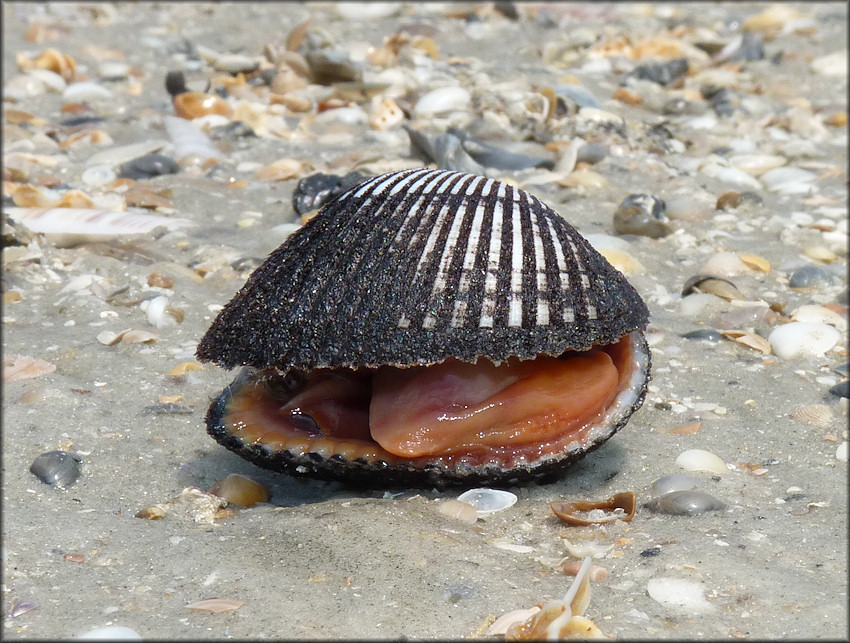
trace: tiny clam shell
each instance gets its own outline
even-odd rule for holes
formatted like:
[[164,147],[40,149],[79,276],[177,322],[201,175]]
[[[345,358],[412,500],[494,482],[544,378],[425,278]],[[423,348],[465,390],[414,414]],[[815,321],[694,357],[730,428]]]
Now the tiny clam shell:
[[20,616],[34,609],[38,608],[38,603],[34,601],[15,599],[12,604],[9,614],[13,618]]
[[216,482],[207,492],[225,499],[228,503],[246,507],[251,507],[258,503],[268,502],[270,494],[266,486],[258,481],[246,476],[238,474],[231,474]]
[[684,579],[665,577],[651,578],[647,584],[647,592],[652,599],[667,607],[673,608],[689,615],[711,612],[716,608],[706,600],[703,585],[697,582]]
[[700,449],[688,449],[677,456],[675,463],[684,469],[690,471],[705,471],[719,475],[727,474],[729,470],[724,461],[718,456],[708,451]]
[[446,516],[468,524],[472,524],[476,522],[478,518],[478,513],[475,507],[468,502],[461,501],[456,499],[449,499],[439,505],[439,513]]
[[487,488],[477,488],[469,490],[458,496],[457,500],[468,503],[476,509],[478,516],[485,516],[508,508],[514,505],[517,501],[517,496],[510,492]]
[[[595,524],[604,524],[617,520],[630,521],[634,516],[636,505],[635,494],[631,492],[621,492],[604,501],[554,501],[550,503],[553,512],[564,522],[571,525],[580,526]],[[600,509],[611,514],[597,519],[592,519],[575,515],[580,512],[588,512]],[[615,513],[618,509],[622,513]]]
[[685,283],[682,290],[682,295],[686,296],[695,292],[712,294],[728,300],[745,300],[747,299],[731,281],[713,275],[705,274],[698,274],[689,278]]
[[701,490],[676,490],[652,499],[642,506],[658,512],[673,515],[697,515],[709,511],[715,511],[725,509],[726,504]]
[[758,255],[750,253],[744,253],[739,255],[739,259],[746,265],[751,268],[765,273],[769,273],[771,269],[771,265],[769,261]]
[[767,338],[774,353],[784,359],[791,359],[807,356],[820,356],[832,348],[841,338],[841,334],[836,328],[822,323],[810,322],[799,322],[795,321],[775,328]]
[[832,410],[829,406],[822,404],[811,404],[800,407],[789,413],[789,417],[796,418],[817,426],[826,427],[830,426],[836,418]]
[[80,464],[82,460],[77,456],[64,451],[51,451],[39,455],[30,466],[30,471],[43,483],[61,488],[69,486],[77,480],[80,474]]
[[675,491],[697,489],[701,484],[699,480],[687,474],[676,473],[674,474],[669,474],[658,479],[653,482],[651,488],[651,492],[653,496],[660,496]]

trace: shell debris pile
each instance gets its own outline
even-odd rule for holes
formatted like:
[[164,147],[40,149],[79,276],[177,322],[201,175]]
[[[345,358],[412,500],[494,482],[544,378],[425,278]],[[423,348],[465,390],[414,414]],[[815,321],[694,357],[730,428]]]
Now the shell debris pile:
[[[204,637],[455,638],[480,627],[482,616],[557,597],[585,553],[610,576],[594,588],[593,618],[605,634],[622,638],[846,637],[846,549],[848,372],[847,9],[846,3],[375,3],[62,3],[4,3],[2,275],[4,528],[2,557],[9,637],[51,639],[121,627],[142,638]],[[217,616],[180,607],[216,596],[245,605]],[[568,502],[567,515],[592,524],[566,525],[551,513],[552,502]],[[461,493],[489,486],[494,512]]]

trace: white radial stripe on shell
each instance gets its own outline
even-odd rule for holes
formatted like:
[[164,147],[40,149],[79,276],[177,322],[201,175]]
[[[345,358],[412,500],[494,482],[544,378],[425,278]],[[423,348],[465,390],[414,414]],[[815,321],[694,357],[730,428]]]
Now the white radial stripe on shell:
[[[462,207],[454,213],[453,220],[447,236],[436,274],[434,282],[431,289],[431,306],[438,302],[446,286],[449,266],[454,253],[464,216],[461,212],[466,210]],[[467,188],[467,193],[479,183],[484,180],[483,177],[477,177],[472,180]],[[461,190],[463,186],[460,180],[454,187],[452,192],[456,194]],[[431,316],[430,314],[426,317],[426,321],[430,321]]]
[[[387,196],[395,194],[399,192],[418,178],[426,174],[427,176],[428,170],[422,170],[420,171],[414,172],[392,187],[389,192]],[[413,186],[411,185],[409,189],[412,190]]]
[[503,210],[505,191],[505,184],[500,182],[497,194],[496,201],[494,205],[487,262],[487,269],[484,286],[485,290],[480,318],[479,327],[492,328],[494,320],[493,316],[495,311],[495,294],[498,283],[497,275],[500,257]]
[[[365,195],[368,195],[359,208],[365,209],[376,197],[380,197],[382,192],[395,180],[398,180],[398,176],[394,174],[382,181],[380,176],[366,183],[353,194],[355,198]],[[413,173],[403,178],[391,189],[390,194],[396,193],[407,185],[419,175],[428,172],[428,170],[422,170]],[[383,195],[385,199],[387,195]]]
[[[459,327],[463,325],[467,306],[466,297],[469,287],[469,275],[473,268],[479,248],[479,237],[485,209],[485,203],[480,199],[477,204],[468,239],[458,289],[458,298],[455,303],[451,323],[451,327]],[[483,189],[489,190],[489,185],[493,180],[488,180]]]
[[[551,220],[546,220],[549,230],[553,248],[555,252],[558,269],[559,279],[562,293],[566,293],[569,289],[569,275],[567,271],[564,252]],[[571,323],[574,321],[574,314],[572,308],[565,306],[562,312],[564,322]],[[566,300],[566,296],[561,298]]]
[[[399,208],[399,213],[402,217],[402,221],[394,238],[392,244],[393,247],[397,247],[404,235],[405,231],[409,229],[408,224],[416,220],[416,216],[425,201],[428,197],[427,193],[430,186],[431,186],[438,180],[433,178],[431,171],[424,174],[414,183],[410,187],[410,192],[413,197],[419,190],[419,196],[409,207],[405,207],[403,211]],[[419,230],[416,230],[408,242],[410,246],[415,242],[419,235]],[[430,184],[420,191],[420,187],[430,180]],[[421,216],[420,218],[420,229],[421,227]]]
[[536,274],[537,298],[537,302],[536,325],[541,326],[549,324],[549,312],[547,291],[546,266],[543,244],[537,219],[534,208],[529,209],[534,246]]
[[518,207],[514,207],[512,215],[512,261],[510,291],[510,301],[508,326],[515,327],[522,325],[522,284],[524,253],[522,238],[522,210]]
[[[431,227],[430,233],[420,256],[417,265],[414,279],[418,278],[422,270],[422,267],[428,258],[434,247],[443,225],[448,217],[449,205],[448,200],[441,208]],[[437,188],[437,192],[444,191],[450,181],[445,181]],[[417,236],[420,231],[424,231],[423,228],[426,224],[426,220],[424,216],[416,234]],[[448,177],[451,178],[459,178],[460,174],[456,177]]]

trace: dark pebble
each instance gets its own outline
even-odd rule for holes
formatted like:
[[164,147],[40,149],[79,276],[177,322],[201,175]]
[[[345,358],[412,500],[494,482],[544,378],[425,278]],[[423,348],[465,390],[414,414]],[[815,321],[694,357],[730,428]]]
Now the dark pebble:
[[627,76],[651,81],[661,85],[667,85],[676,80],[687,73],[689,66],[687,58],[680,58],[661,63],[650,62],[638,65]]
[[816,288],[823,285],[828,285],[832,283],[833,279],[828,272],[817,266],[810,264],[797,269],[790,275],[789,286],[793,288],[803,289]]
[[213,139],[231,138],[229,139],[248,137],[256,137],[255,131],[247,124],[241,121],[233,121],[228,124],[213,128],[210,133]]
[[657,556],[661,554],[661,549],[658,545],[654,547],[650,548],[641,551],[639,555],[646,558],[653,557]]
[[58,125],[62,127],[78,127],[84,125],[95,124],[104,122],[106,119],[101,116],[88,115],[86,116],[76,116],[65,119],[59,122]]
[[170,96],[174,97],[184,92],[188,91],[184,74],[180,71],[171,71],[166,74],[165,83],[165,87]]
[[515,21],[519,19],[519,13],[514,3],[509,1],[501,0],[497,0],[494,4],[494,9],[508,19]]
[[122,165],[119,175],[124,178],[141,179],[147,179],[162,175],[178,173],[179,167],[175,160],[167,156],[156,153],[152,153],[134,159]]
[[829,390],[830,393],[838,397],[850,398],[850,380],[844,380],[832,386]]
[[723,337],[717,330],[710,328],[701,328],[682,334],[681,337],[691,340],[699,340],[708,341],[713,343],[720,342]]
[[576,162],[583,162],[591,164],[595,164],[603,160],[608,155],[609,151],[608,147],[604,145],[596,143],[588,143],[579,148],[577,153]]
[[352,172],[343,176],[319,173],[308,176],[299,181],[293,193],[292,200],[293,208],[300,215],[319,208],[332,198],[369,178],[358,172]]
[[740,100],[736,94],[731,90],[724,88],[713,95],[710,100],[713,110],[720,116],[731,116],[740,104]]
[[759,60],[763,59],[765,56],[762,37],[759,33],[744,32],[742,42],[738,49],[732,57],[732,60],[744,61]]

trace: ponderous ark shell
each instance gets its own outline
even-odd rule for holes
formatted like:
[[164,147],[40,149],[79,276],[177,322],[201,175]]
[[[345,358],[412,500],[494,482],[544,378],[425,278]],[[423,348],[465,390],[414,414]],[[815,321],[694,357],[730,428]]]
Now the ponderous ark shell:
[[[197,347],[198,358],[229,368],[244,366],[266,371],[307,373],[322,369],[428,366],[451,358],[472,364],[484,356],[495,364],[589,350],[627,340],[622,351],[625,370],[616,402],[606,411],[581,445],[570,446],[567,452],[521,464],[526,473],[575,458],[605,441],[641,404],[649,374],[649,354],[642,334],[649,312],[637,292],[567,221],[532,195],[500,181],[458,172],[415,168],[372,178],[340,195],[268,257],[216,319]],[[373,470],[427,473],[427,482],[508,479],[511,473],[492,463],[448,465],[441,460],[396,463],[361,456],[355,464],[336,454],[333,462],[318,454],[288,455],[232,438],[220,421],[232,393],[252,377],[249,369],[212,405],[208,418],[209,431],[223,444],[261,465],[311,475],[351,479]]]

